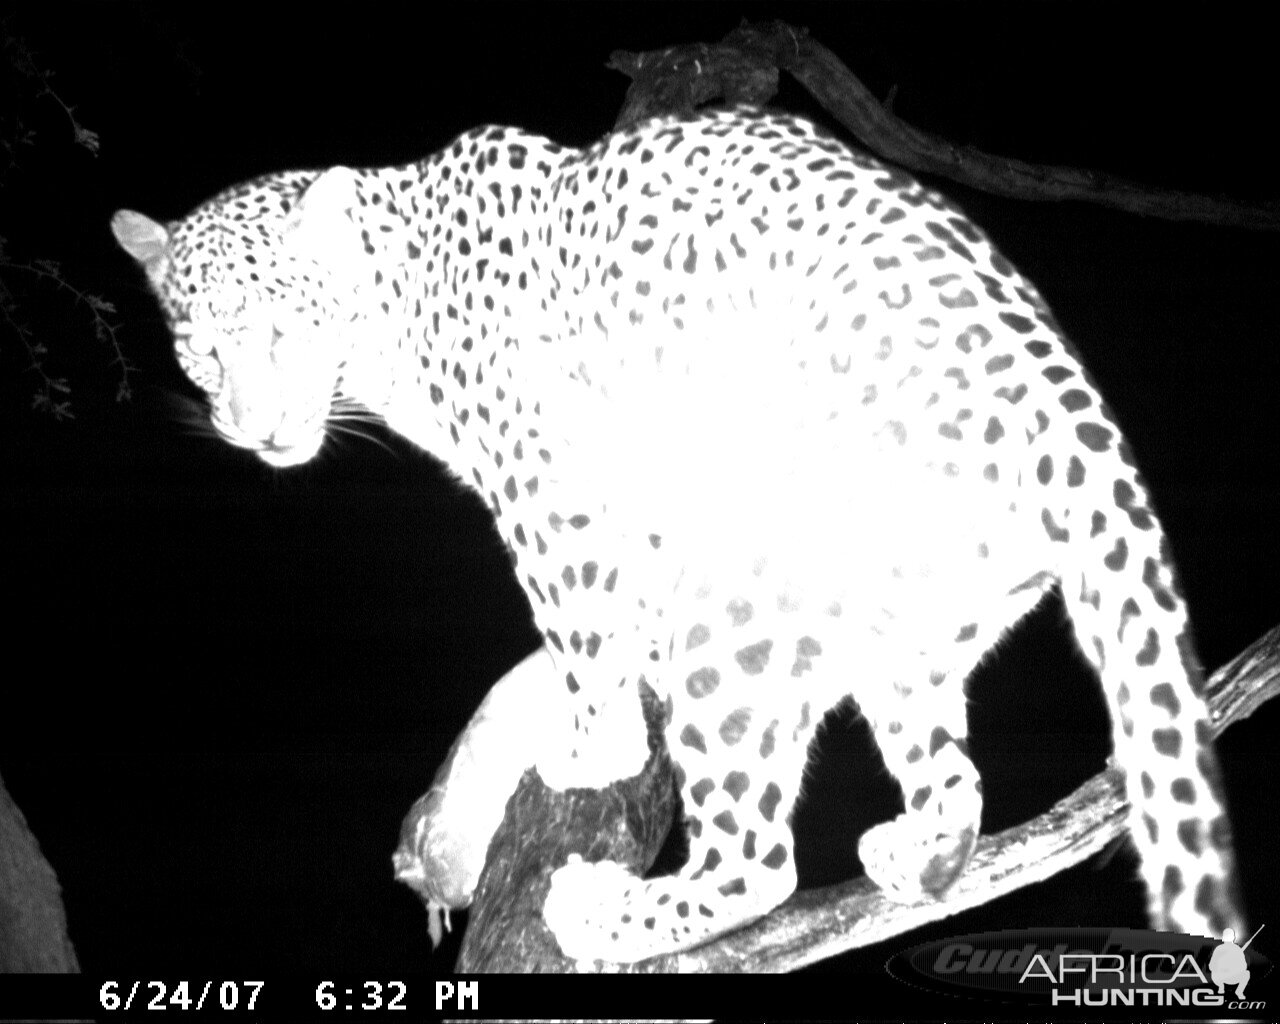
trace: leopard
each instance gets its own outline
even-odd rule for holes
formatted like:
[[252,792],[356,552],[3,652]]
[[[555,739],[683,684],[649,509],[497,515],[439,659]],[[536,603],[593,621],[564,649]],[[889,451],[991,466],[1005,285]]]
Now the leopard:
[[[952,200],[800,116],[753,106],[656,116],[575,148],[511,126],[480,126],[413,164],[271,173],[225,190],[171,223],[120,209],[111,223],[116,240],[141,266],[172,330],[178,363],[204,395],[215,432],[277,470],[311,461],[351,417],[371,417],[431,455],[489,508],[545,644],[504,686],[513,714],[484,757],[506,762],[501,784],[472,787],[486,813],[454,813],[461,860],[454,904],[465,904],[521,760],[555,789],[601,788],[638,772],[648,754],[638,693],[644,684],[658,696],[682,806],[688,860],[676,872],[644,878],[616,862],[571,856],[552,873],[542,916],[564,955],[577,961],[627,963],[691,948],[767,914],[797,888],[792,819],[818,726],[831,708],[855,703],[901,793],[902,811],[858,840],[866,875],[892,899],[944,898],[973,856],[982,820],[982,781],[969,755],[966,684],[973,671],[1047,595],[1055,595],[1104,690],[1152,927],[1206,935],[1242,927],[1230,829],[1190,625],[1166,535],[1116,419],[1041,295]],[[473,757],[462,774],[499,769]]]

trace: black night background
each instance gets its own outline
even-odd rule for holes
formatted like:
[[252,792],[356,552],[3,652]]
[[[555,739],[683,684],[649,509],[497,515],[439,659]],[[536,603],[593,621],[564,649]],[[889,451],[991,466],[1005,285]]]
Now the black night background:
[[[572,145],[589,143],[612,126],[628,82],[604,66],[611,51],[718,39],[743,17],[804,25],[910,123],[988,152],[1106,171],[1151,184],[1246,198],[1276,197],[1274,36],[1237,7],[1135,8],[1096,4],[657,4],[455,5],[23,4],[5,17],[8,96],[0,102],[9,166],[0,182],[0,275],[21,319],[48,348],[45,371],[69,381],[72,420],[30,408],[41,383],[10,323],[0,321],[0,534],[6,651],[0,705],[0,774],[58,874],[81,967],[92,972],[338,971],[376,976],[451,969],[458,936],[431,953],[422,906],[390,873],[399,824],[490,684],[537,645],[529,614],[485,509],[423,454],[383,430],[329,444],[315,463],[280,474],[189,426],[190,384],[185,383],[139,269],[115,246],[107,224],[120,206],[172,220],[226,185],[275,169],[409,162],[482,122],[518,125]],[[1171,538],[1205,666],[1213,670],[1280,621],[1280,305],[1280,234],[1155,221],[1078,204],[1031,204],[931,180],[960,204],[1045,295],[1127,432]],[[988,833],[1035,815],[1103,767],[1109,742],[1103,701],[1056,603],[1046,604],[972,680],[973,755],[985,778]],[[852,711],[830,720],[796,822],[801,885],[826,885],[858,874],[857,835],[896,812],[894,790]],[[811,970],[876,972],[895,951],[935,935],[1037,925],[1142,923],[1132,855],[1122,850],[972,913]],[[1274,735],[1280,713],[1270,706],[1220,741],[1250,919],[1279,925]],[[65,280],[114,304],[115,338],[131,365],[132,400],[115,402],[121,372],[83,304],[10,265],[41,258],[58,260]],[[28,58],[102,145],[96,157],[75,144],[67,115],[19,65]],[[823,119],[803,89],[788,83],[776,103]],[[37,132],[32,145],[18,145],[19,123]]]

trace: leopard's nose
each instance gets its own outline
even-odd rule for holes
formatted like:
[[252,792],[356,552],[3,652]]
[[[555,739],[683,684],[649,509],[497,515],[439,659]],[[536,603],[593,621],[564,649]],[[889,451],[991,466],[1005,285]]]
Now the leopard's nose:
[[238,429],[248,436],[262,438],[270,437],[282,423],[284,416],[279,403],[261,389],[246,388],[236,381],[235,376],[229,376],[228,408]]

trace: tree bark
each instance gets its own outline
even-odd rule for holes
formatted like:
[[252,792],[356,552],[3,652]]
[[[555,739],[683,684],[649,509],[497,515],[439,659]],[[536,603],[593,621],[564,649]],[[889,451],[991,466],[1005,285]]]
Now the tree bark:
[[0,780],[0,973],[79,973],[79,965],[67,931],[66,916],[56,875],[44,856],[22,813]]

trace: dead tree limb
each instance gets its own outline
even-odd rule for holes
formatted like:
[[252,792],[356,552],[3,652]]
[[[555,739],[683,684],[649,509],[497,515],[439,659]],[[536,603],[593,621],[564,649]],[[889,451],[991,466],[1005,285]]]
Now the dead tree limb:
[[776,94],[780,71],[790,74],[837,121],[866,148],[886,160],[914,172],[937,175],[992,194],[1032,201],[1075,200],[1160,219],[1267,230],[1280,230],[1280,203],[1214,197],[1157,187],[1090,170],[1034,164],[956,144],[904,122],[874,96],[835,54],[801,30],[781,22],[742,25],[716,44],[689,44],[640,53],[615,51],[608,65],[633,79],[615,127],[624,127],[657,114],[688,113],[708,102],[765,104]]

